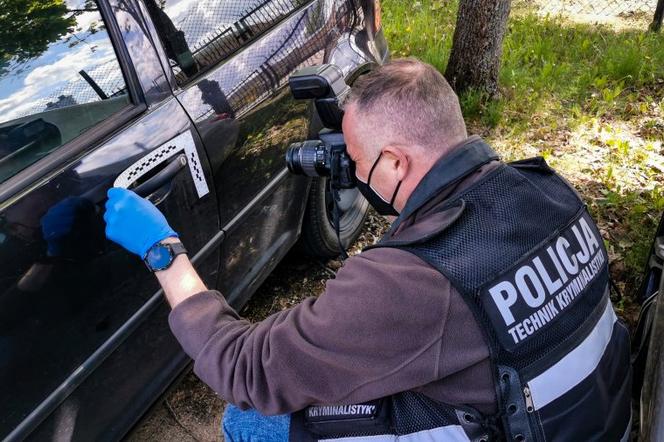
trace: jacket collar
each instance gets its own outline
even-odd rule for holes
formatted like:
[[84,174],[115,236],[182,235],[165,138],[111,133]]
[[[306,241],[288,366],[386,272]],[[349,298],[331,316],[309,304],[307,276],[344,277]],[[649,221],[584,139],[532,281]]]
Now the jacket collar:
[[473,136],[461,143],[448,154],[439,159],[419,183],[407,201],[405,206],[401,213],[392,225],[386,236],[391,236],[398,228],[400,224],[447,187],[455,184],[489,162],[498,160],[499,156],[479,136]]

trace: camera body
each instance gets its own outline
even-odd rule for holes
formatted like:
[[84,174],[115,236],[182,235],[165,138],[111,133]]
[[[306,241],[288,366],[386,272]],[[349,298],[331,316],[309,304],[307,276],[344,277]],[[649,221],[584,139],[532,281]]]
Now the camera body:
[[313,99],[318,114],[325,128],[319,134],[319,140],[309,140],[292,144],[287,151],[286,160],[288,168],[291,173],[315,177],[320,176],[330,177],[330,186],[334,189],[348,189],[356,186],[355,165],[346,150],[346,146],[341,129],[343,114],[340,104],[351,90],[345,82],[342,71],[334,65],[322,65],[303,69],[297,72],[289,78],[289,85],[293,96],[297,99]]

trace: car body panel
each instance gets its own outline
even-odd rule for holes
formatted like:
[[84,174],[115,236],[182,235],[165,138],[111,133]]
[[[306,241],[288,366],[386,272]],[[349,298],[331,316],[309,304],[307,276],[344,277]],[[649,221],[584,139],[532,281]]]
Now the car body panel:
[[[282,19],[279,25],[244,46],[242,50],[217,67],[207,71],[175,93],[197,127],[207,148],[219,200],[220,218],[226,238],[222,246],[222,262],[217,286],[233,305],[242,305],[290,247],[298,239],[300,222],[304,213],[309,180],[286,174],[285,154],[289,144],[309,138],[311,112],[310,103],[294,100],[290,95],[288,79],[297,69],[326,62],[337,63],[347,75],[372,59],[352,45],[355,33],[352,25],[358,13],[354,2],[347,0],[318,0],[310,2],[291,2],[302,7],[276,13],[275,21]],[[277,181],[273,194],[256,200],[261,190]],[[259,22],[250,14],[240,19],[249,23]],[[257,9],[256,16],[266,18]],[[241,223],[235,218],[241,213]]]
[[[177,102],[173,100],[151,112],[118,135],[2,211],[5,227],[1,232],[6,238],[0,248],[4,286],[0,310],[3,316],[5,358],[11,358],[12,363],[2,375],[4,385],[18,390],[2,393],[16,399],[2,402],[9,408],[0,412],[4,427],[11,424],[7,419],[17,419],[43,399],[43,392],[57,387],[69,374],[82,364],[159,289],[156,280],[140,260],[105,239],[102,207],[105,191],[122,171],[134,161],[179,133],[190,130],[190,122]],[[193,253],[204,247],[218,231],[218,215],[214,193],[199,199],[190,175],[186,171],[175,178],[158,206]],[[71,240],[86,245],[70,253],[66,261],[51,263],[40,261],[44,247],[40,234],[40,220],[47,209],[70,197],[79,197],[94,203],[88,212],[80,214],[88,228],[77,229]],[[208,256],[209,262],[200,262],[198,268],[207,284],[213,284],[218,262],[216,253]],[[47,280],[27,284],[26,279],[40,267],[49,273],[39,277]],[[197,219],[199,223],[187,225],[187,219]],[[18,396],[26,400],[22,409]],[[21,369],[15,373],[12,367]]]
[[[641,440],[652,441],[664,440],[664,323],[664,303],[658,302],[653,306],[652,326],[648,354],[648,359],[645,370],[641,394],[640,409],[641,430],[640,435]],[[658,296],[657,302],[663,299]]]
[[664,287],[664,215],[662,215],[655,236],[637,298],[642,305],[640,316],[632,341],[632,360],[634,375],[634,395],[637,402],[640,406],[640,440],[664,440],[664,304],[660,295]]
[[[0,427],[4,436],[39,406],[44,410],[57,406],[58,400],[48,397],[82,367],[98,364],[102,356],[91,364],[95,351],[115,337],[115,333],[158,291],[157,282],[141,261],[105,239],[102,215],[105,192],[121,172],[134,162],[178,135],[189,132],[197,141],[204,173],[211,184],[212,177],[205,153],[189,118],[164,84],[164,74],[154,50],[135,28],[139,23],[129,18],[128,3],[123,3],[119,14],[129,55],[140,60],[140,82],[150,88],[141,92],[148,102],[142,115],[105,140],[88,148],[86,153],[63,167],[47,174],[25,192],[6,203],[0,212],[2,241],[0,248],[2,291],[0,298],[3,357],[0,372],[3,388],[2,396],[11,399],[0,401]],[[152,195],[159,201],[158,205],[193,253],[203,248],[219,231],[218,213],[214,191],[203,198],[198,197],[190,174],[183,170],[172,183]],[[83,201],[74,211],[75,232],[65,240],[67,251],[63,259],[48,259],[43,255],[46,248],[41,223],[47,211],[70,197]],[[219,253],[211,253],[205,262],[199,262],[199,270],[208,284],[214,284]],[[194,226],[186,222],[190,218],[207,221]],[[23,429],[27,430],[39,421],[38,417]],[[77,385],[68,385],[69,391]],[[19,439],[20,431],[13,435]]]

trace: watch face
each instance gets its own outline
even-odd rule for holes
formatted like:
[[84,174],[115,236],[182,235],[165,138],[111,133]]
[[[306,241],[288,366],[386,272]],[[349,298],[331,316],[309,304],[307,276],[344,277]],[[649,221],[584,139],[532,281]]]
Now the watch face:
[[171,249],[161,244],[157,244],[150,249],[146,257],[146,261],[152,269],[157,270],[166,268],[172,261]]

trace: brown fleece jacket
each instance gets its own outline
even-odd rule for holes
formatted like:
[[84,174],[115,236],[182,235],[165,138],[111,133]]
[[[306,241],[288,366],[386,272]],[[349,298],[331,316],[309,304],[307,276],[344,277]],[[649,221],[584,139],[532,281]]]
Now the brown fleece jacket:
[[[188,355],[195,359],[194,372],[224,399],[243,408],[254,408],[266,415],[294,412],[312,404],[347,404],[361,402],[408,390],[419,391],[434,399],[455,405],[470,405],[485,413],[493,413],[497,408],[489,361],[489,351],[473,315],[456,290],[444,276],[414,255],[398,249],[379,248],[366,251],[347,260],[334,279],[328,281],[325,292],[318,298],[308,298],[294,308],[279,312],[256,324],[241,319],[218,291],[206,291],[193,296],[174,308],[169,317],[170,327]],[[493,161],[442,192],[403,223],[393,235],[393,239],[416,239],[453,220],[454,209],[440,210],[444,201],[466,188],[499,164]]]

